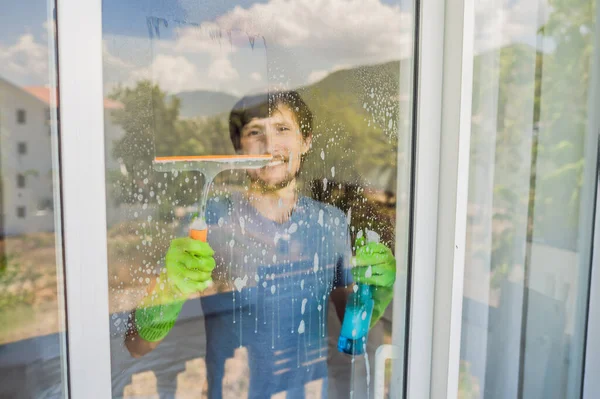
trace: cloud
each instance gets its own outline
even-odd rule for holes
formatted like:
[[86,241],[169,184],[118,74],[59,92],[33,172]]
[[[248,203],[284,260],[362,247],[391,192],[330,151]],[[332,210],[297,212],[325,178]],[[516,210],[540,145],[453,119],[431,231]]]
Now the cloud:
[[307,78],[307,83],[310,84],[320,81],[328,75],[334,72],[345,69],[351,68],[351,66],[347,64],[335,64],[331,69],[327,70],[315,70],[310,73]]
[[219,58],[214,60],[213,60],[211,64],[208,69],[208,77],[212,78],[222,82],[234,80],[239,77],[237,70],[232,66],[231,61],[227,58]]
[[[245,8],[238,6],[211,21],[205,21],[199,26],[169,25],[172,34],[154,43],[154,60],[150,62],[140,43],[147,39],[118,38],[121,61],[105,52],[106,64],[115,65],[117,81],[132,83],[121,73],[128,70],[126,77],[156,76],[162,88],[172,92],[183,88],[221,90],[232,92],[244,92],[253,88],[258,82],[285,83],[292,87],[320,80],[336,70],[368,64],[374,64],[410,57],[413,49],[413,15],[397,6],[386,4],[378,0],[271,0],[266,3],[256,3]],[[476,53],[518,42],[534,44],[538,26],[545,21],[549,6],[543,0],[541,4],[524,0],[482,0],[476,4],[475,33],[474,43]],[[267,71],[265,53],[249,47],[249,37],[256,37],[256,41],[261,47],[263,36],[273,57],[268,59],[270,64]],[[197,11],[196,6],[191,6],[190,15]],[[156,69],[153,76],[150,69]]]
[[329,70],[315,70],[310,73],[307,79],[307,83],[311,84],[321,80],[329,74]]
[[[226,87],[228,82],[237,81],[240,75],[232,63],[230,56],[239,50],[235,43],[229,41],[229,37],[217,28],[213,22],[207,22],[199,26],[179,26],[173,29],[174,39],[157,39],[152,43],[154,58],[150,65],[133,69],[129,72],[128,84],[132,84],[141,79],[151,79],[163,89],[169,92],[198,89],[236,91],[233,87]],[[131,64],[111,55],[108,51],[105,51],[105,63],[116,65],[121,64],[120,69],[129,69]]]
[[498,48],[515,43],[525,43],[535,46],[539,27],[545,23],[551,10],[547,2],[527,1],[501,0],[500,2],[492,0],[483,0],[475,3],[475,23],[474,46],[475,54]]
[[267,41],[287,48],[294,47],[309,48],[320,54],[334,55],[340,60],[359,61],[373,63],[402,58],[408,55],[412,48],[412,36],[413,16],[408,12],[404,12],[397,6],[386,5],[377,0],[272,0],[265,4],[255,4],[247,9],[236,7],[230,12],[218,18],[216,22],[223,29],[238,29],[266,37]]
[[31,85],[35,84],[40,85],[47,84],[49,80],[48,69],[48,50],[47,45],[37,42],[32,34],[22,34],[13,45],[5,46],[0,45],[0,75],[12,81],[17,84],[23,84]]
[[[164,39],[157,40],[154,44],[154,60],[150,65],[139,65],[139,61],[131,59],[139,68],[131,74],[135,78],[149,75],[149,68],[161,68],[154,76],[160,76],[159,83],[164,90],[172,91],[181,86],[184,77],[189,81],[188,86],[216,89],[217,84],[223,90],[244,92],[251,89],[254,83],[274,79],[279,83],[286,82],[292,86],[305,83],[309,74],[309,81],[318,80],[334,70],[330,65],[339,64],[354,66],[364,64],[373,64],[409,56],[412,49],[412,15],[396,6],[388,5],[376,0],[271,0],[265,4],[255,4],[245,8],[238,6],[211,21],[206,21],[198,26],[168,25],[174,35],[163,35]],[[265,42],[274,56],[272,60],[280,64],[267,72],[267,59],[264,46]],[[176,65],[172,64],[172,60],[182,60],[181,71],[177,71]],[[170,77],[163,70],[180,76]],[[123,56],[128,59],[129,55],[124,52]],[[113,76],[123,76],[117,72]]]
[[214,22],[205,22],[198,27],[192,26],[179,27],[174,29],[175,39],[174,44],[170,41],[160,41],[158,42],[163,49],[171,49],[179,53],[185,53],[208,54],[217,57],[222,57],[227,54],[233,53],[237,50],[237,46],[230,41],[230,36],[222,31]]
[[145,79],[150,79],[157,83],[161,88],[170,92],[176,92],[197,88],[201,83],[201,79],[197,67],[193,64],[184,56],[170,56],[159,54],[154,60],[150,66],[132,71],[130,75],[132,82]]
[[176,55],[158,54],[149,66],[130,70],[126,84],[133,85],[140,80],[149,79],[158,84],[161,89],[171,93],[183,91],[206,89],[215,90],[222,88],[223,83],[233,81],[238,79],[239,75],[237,71],[226,58],[220,58],[213,60],[206,71],[200,69],[184,55]]
[[55,23],[52,21],[44,21],[42,24],[43,29],[42,38],[43,40],[47,41],[49,37],[54,37],[55,33]]
[[104,40],[102,44],[103,46],[103,63],[108,67],[118,68],[120,69],[129,70],[134,69],[135,65],[131,63],[125,61],[119,57],[111,53],[108,47],[106,40]]

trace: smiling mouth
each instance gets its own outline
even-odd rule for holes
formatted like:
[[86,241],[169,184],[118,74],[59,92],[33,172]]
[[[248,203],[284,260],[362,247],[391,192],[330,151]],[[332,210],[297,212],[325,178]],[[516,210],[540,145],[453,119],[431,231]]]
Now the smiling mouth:
[[272,167],[280,165],[283,165],[285,162],[281,160],[274,160],[270,162],[265,166],[268,167]]

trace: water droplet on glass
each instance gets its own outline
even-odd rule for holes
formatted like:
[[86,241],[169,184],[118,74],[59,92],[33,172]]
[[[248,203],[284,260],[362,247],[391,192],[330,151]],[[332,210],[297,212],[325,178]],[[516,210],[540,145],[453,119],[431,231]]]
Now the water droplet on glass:
[[247,275],[242,279],[238,277],[234,280],[234,284],[239,293],[240,291],[241,293],[242,288],[245,287],[248,279],[248,277]]
[[241,232],[244,236],[245,232],[245,220],[244,218],[240,216],[239,218],[239,222],[241,230]]
[[296,223],[292,223],[288,229],[288,233],[291,234],[295,233],[297,231],[298,225]]

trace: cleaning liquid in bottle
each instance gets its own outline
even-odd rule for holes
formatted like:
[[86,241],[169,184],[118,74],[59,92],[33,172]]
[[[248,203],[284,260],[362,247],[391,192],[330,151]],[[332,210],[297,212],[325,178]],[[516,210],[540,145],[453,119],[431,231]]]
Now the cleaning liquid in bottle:
[[[349,295],[337,347],[340,352],[352,355],[361,355],[365,353],[368,336],[368,333],[372,315],[374,304],[371,287],[365,284],[356,284],[354,287],[354,292]],[[367,231],[367,242],[379,242],[379,236],[375,233],[371,231]]]

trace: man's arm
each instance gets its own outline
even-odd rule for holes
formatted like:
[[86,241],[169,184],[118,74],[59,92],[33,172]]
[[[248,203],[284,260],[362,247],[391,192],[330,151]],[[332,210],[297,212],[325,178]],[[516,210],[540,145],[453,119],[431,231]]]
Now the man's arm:
[[129,327],[125,336],[125,345],[133,357],[140,357],[156,348],[174,326],[185,301],[190,294],[204,291],[212,283],[211,274],[215,266],[214,252],[207,243],[185,238],[179,238],[172,241],[165,258],[165,268],[160,276],[153,279],[148,289],[147,294],[132,313]]
[[130,315],[130,320],[131,326],[127,329],[124,342],[127,349],[132,356],[132,357],[137,358],[141,357],[155,349],[162,341],[162,339],[158,341],[154,342],[147,341],[140,337],[136,326],[135,315],[135,309]]

